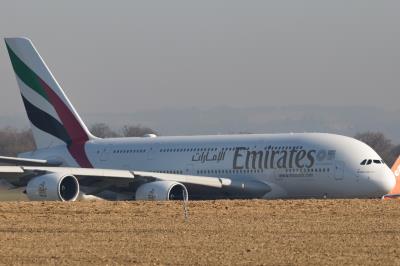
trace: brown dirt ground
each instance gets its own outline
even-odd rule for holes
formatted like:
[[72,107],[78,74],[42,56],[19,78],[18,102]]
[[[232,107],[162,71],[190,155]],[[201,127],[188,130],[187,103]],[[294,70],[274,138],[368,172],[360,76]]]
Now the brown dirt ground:
[[265,200],[231,201],[215,201],[189,202],[189,219],[185,223],[181,202],[73,202],[69,203],[53,202],[0,202],[0,264],[112,264],[221,265],[242,264],[247,265],[274,264],[284,265],[291,264],[368,264],[379,265],[400,264],[400,201],[362,200]]

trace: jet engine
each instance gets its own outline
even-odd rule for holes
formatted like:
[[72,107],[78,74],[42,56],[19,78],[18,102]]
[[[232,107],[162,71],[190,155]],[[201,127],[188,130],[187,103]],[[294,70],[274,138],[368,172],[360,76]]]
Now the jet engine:
[[183,184],[173,181],[154,181],[156,182],[146,183],[140,186],[136,191],[135,196],[136,200],[152,200],[156,201],[175,200],[188,200],[188,193],[186,188]]
[[30,180],[27,185],[26,190],[27,196],[30,200],[43,201],[75,201],[79,194],[79,185],[78,181],[76,177],[71,175],[64,175],[53,173],[49,174],[38,176]]

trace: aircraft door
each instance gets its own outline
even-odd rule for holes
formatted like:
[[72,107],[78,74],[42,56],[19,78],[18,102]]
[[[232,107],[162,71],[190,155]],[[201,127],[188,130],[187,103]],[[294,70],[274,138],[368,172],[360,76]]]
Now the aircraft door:
[[335,180],[342,180],[344,177],[344,171],[345,165],[343,161],[336,161],[335,164]]
[[158,151],[159,146],[158,143],[155,143],[151,145],[150,146],[147,151],[147,160],[152,160],[154,159],[156,154]]
[[109,158],[109,154],[112,149],[112,145],[106,145],[108,146],[104,146],[102,150],[99,152],[101,152],[100,157],[100,161],[104,162],[108,160]]

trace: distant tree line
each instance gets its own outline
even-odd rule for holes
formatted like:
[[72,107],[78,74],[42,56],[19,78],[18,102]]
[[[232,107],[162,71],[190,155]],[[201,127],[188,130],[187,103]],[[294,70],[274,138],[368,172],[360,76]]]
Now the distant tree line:
[[31,129],[18,130],[14,128],[7,127],[0,129],[0,156],[15,156],[19,153],[26,151],[29,151],[35,149],[35,146]]
[[353,137],[367,144],[375,150],[387,164],[391,167],[396,159],[400,154],[400,145],[398,144],[396,145],[392,144],[392,141],[386,137],[383,133],[379,132],[366,132],[362,133],[358,133]]
[[[30,151],[35,149],[35,145],[31,129],[25,129],[19,130],[11,127],[8,127],[0,129],[0,156],[15,156],[21,152]],[[147,127],[143,127],[139,125],[126,125],[118,130],[113,130],[107,125],[103,123],[97,123],[92,125],[89,129],[92,134],[96,136],[101,138],[122,137],[141,137],[147,134],[158,134],[155,130]]]
[[[32,133],[30,129],[19,130],[14,128],[8,127],[0,129],[0,156],[15,156],[19,153],[35,149],[35,146]],[[357,134],[353,137],[369,145],[384,159],[389,166],[391,166],[400,154],[400,144],[396,145],[381,132],[366,132]],[[89,130],[94,135],[101,138],[124,137],[141,137],[147,134],[157,134],[157,132],[150,128],[137,125],[126,125],[117,130],[114,130],[104,123],[96,123],[91,126]]]

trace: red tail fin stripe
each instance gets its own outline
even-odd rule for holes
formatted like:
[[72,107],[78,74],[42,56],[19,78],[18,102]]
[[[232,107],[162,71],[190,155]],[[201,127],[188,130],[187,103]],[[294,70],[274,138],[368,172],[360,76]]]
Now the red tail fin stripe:
[[86,168],[93,168],[93,166],[89,160],[85,152],[85,142],[81,142],[77,143],[72,143],[68,148],[68,149],[70,153],[81,167]]
[[59,97],[44,81],[40,79],[41,84],[45,90],[47,94],[52,105],[54,106],[57,113],[61,120],[62,124],[63,124],[72,140],[83,141],[87,141],[88,137],[85,131],[70,110]]
[[70,153],[81,167],[89,168],[93,167],[88,158],[85,151],[85,143],[89,140],[88,136],[83,128],[71,111],[64,103],[54,91],[40,78],[40,82],[44,89],[51,103],[54,107],[61,121],[72,141],[68,146],[69,151]]

